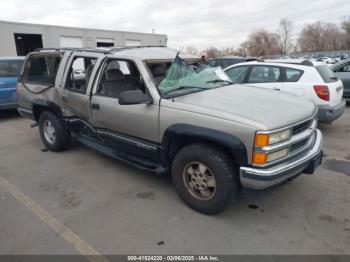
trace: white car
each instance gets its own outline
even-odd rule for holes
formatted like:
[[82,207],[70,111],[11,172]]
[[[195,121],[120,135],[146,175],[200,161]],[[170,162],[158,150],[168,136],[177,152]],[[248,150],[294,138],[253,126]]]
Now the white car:
[[313,101],[319,108],[318,114],[319,122],[327,123],[331,123],[338,118],[344,113],[346,102],[342,100],[343,92],[343,83],[333,73],[326,64],[319,62],[303,61],[296,59],[291,59],[287,60],[277,60],[273,62],[262,62],[258,61],[241,63],[225,68],[225,71],[233,82],[238,84],[243,84],[282,91],[305,97]]
[[316,61],[323,62],[329,65],[330,66],[334,65],[336,62],[336,60],[332,58],[328,57],[318,57],[316,60]]

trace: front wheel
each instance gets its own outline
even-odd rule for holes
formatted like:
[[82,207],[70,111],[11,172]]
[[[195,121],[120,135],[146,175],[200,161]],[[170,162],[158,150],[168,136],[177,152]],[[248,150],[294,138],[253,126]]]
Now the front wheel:
[[71,136],[69,131],[62,121],[54,114],[48,111],[46,111],[40,114],[39,121],[39,130],[41,138],[47,148],[52,151],[57,152],[61,151],[69,147],[71,140]]
[[181,149],[175,157],[172,166],[172,179],[176,190],[183,201],[196,211],[207,214],[216,214],[220,212],[226,207],[233,195],[238,193],[238,177],[236,173],[235,166],[231,158],[224,152],[218,148],[209,144],[192,144]]

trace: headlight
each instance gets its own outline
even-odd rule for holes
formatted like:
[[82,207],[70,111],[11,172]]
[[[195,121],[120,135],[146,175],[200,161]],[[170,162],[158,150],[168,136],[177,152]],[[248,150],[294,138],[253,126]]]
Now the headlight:
[[253,155],[253,161],[252,159],[253,164],[261,165],[266,164],[271,162],[282,158],[287,156],[288,154],[288,149],[283,149],[272,153],[256,152]]
[[289,129],[286,130],[274,133],[269,134],[265,134],[257,133],[255,137],[255,146],[259,147],[263,147],[271,145],[285,141],[289,139],[290,139],[291,134],[291,130]]
[[[263,152],[268,148],[262,149],[262,148],[280,143],[289,140],[291,137],[291,129],[285,129],[287,130],[280,131],[273,133],[261,133],[257,132],[255,136],[255,147],[253,155],[252,163],[256,165],[263,165],[277,160],[283,158],[287,156],[289,152],[289,148],[284,148],[277,151],[271,152]],[[270,150],[273,148],[269,149]]]

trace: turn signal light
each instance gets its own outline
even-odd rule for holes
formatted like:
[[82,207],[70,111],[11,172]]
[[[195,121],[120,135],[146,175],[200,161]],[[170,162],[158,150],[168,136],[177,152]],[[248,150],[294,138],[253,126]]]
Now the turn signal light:
[[253,161],[252,159],[253,164],[261,165],[266,163],[268,158],[268,155],[265,153],[254,153],[253,156]]
[[316,85],[315,84],[314,89],[319,98],[323,100],[328,101],[330,100],[330,95],[328,86],[324,85]]
[[255,146],[262,147],[268,146],[269,144],[269,135],[267,134],[256,134],[255,139]]

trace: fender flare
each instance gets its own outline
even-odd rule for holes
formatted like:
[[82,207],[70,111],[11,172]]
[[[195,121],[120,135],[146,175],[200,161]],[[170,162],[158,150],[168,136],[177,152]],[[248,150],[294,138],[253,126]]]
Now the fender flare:
[[176,138],[183,139],[195,139],[203,141],[212,143],[224,148],[234,157],[237,164],[241,166],[247,165],[248,161],[246,148],[241,140],[235,136],[231,134],[208,128],[185,124],[176,124],[167,128],[164,134],[162,141],[162,147],[165,152],[166,158],[162,161],[169,161],[170,156],[169,155],[171,148],[172,143]]
[[55,103],[51,101],[43,99],[34,99],[32,105],[33,114],[36,121],[38,121],[38,115],[37,117],[36,112],[35,108],[37,107],[46,108],[54,113],[59,117],[63,116],[62,115],[62,111],[60,107]]

